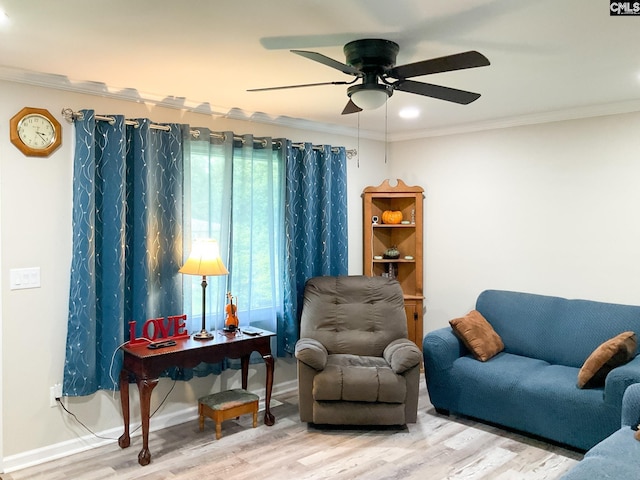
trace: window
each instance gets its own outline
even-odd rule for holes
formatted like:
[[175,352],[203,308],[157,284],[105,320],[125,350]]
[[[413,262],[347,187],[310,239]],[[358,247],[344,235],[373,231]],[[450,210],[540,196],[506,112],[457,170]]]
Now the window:
[[[207,329],[222,328],[227,290],[236,298],[240,325],[254,325],[275,332],[276,316],[282,304],[283,221],[284,189],[282,154],[277,150],[271,149],[271,140],[254,144],[252,136],[245,136],[242,142],[236,138],[232,145],[230,140],[192,141],[185,170],[185,230],[187,239],[214,238],[220,243],[222,258],[230,273],[227,277],[207,277]],[[201,324],[201,279],[189,277],[185,279],[185,310],[191,309],[189,316],[195,323],[190,326],[190,330]]]

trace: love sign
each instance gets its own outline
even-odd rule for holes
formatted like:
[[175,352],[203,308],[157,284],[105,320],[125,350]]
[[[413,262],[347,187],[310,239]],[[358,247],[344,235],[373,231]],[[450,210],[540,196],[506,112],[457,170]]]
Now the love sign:
[[135,345],[143,343],[148,343],[149,340],[154,341],[162,339],[175,339],[188,337],[189,335],[186,329],[186,314],[170,316],[165,319],[163,317],[147,320],[142,327],[142,338],[136,338],[136,321],[129,321],[129,345]]

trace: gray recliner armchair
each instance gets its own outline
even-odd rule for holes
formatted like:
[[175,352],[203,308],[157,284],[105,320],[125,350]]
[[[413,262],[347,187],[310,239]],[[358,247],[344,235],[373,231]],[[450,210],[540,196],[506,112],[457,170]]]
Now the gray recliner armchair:
[[295,354],[297,359],[300,419],[304,422],[339,425],[402,425],[416,422],[421,359],[422,355],[417,346],[407,338],[407,327],[403,293],[397,280],[381,277],[354,276],[318,277],[309,279],[305,287],[301,324],[301,337],[296,345]]

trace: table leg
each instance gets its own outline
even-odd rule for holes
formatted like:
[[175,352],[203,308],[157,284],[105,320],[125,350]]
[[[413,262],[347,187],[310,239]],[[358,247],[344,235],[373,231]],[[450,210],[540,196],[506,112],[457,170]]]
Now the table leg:
[[121,448],[127,448],[130,444],[130,434],[129,430],[130,424],[129,395],[129,384],[128,380],[129,375],[127,370],[122,369],[120,373],[120,389],[121,405],[124,423],[124,433],[118,438],[118,443]]
[[242,389],[246,390],[248,385],[248,371],[249,367],[250,355],[246,355],[241,357],[241,369]]
[[269,355],[262,355],[266,365],[266,387],[265,408],[264,421],[265,425],[270,426],[274,425],[275,421],[275,418],[270,409],[270,403],[272,391],[274,372],[274,361],[273,357],[270,353]]
[[139,379],[137,383],[139,391],[142,429],[143,446],[138,455],[138,461],[140,465],[144,466],[149,464],[151,460],[151,455],[148,447],[149,431],[150,405],[151,395],[153,388],[158,384],[158,378],[154,379]]

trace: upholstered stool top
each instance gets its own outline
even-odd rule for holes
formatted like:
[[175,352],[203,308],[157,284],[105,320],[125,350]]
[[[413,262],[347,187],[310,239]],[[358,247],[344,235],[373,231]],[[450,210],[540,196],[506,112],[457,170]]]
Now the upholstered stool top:
[[214,410],[225,410],[259,400],[259,396],[243,389],[233,389],[208,395],[199,399],[198,401],[203,404]]

